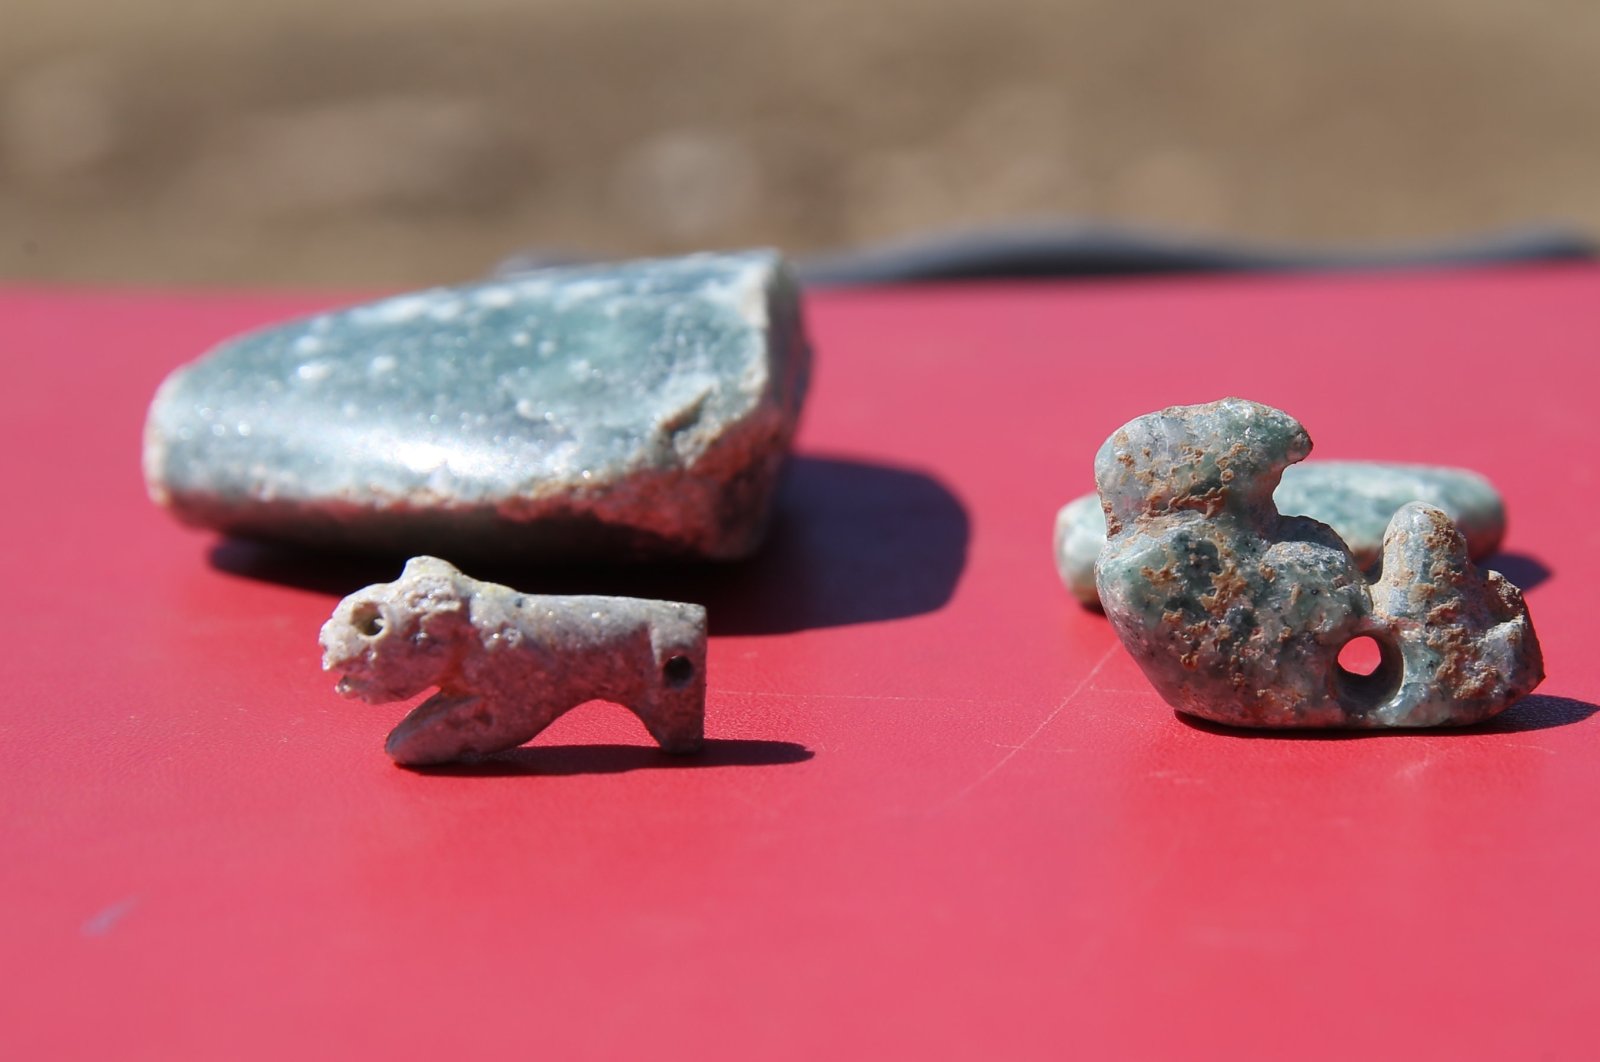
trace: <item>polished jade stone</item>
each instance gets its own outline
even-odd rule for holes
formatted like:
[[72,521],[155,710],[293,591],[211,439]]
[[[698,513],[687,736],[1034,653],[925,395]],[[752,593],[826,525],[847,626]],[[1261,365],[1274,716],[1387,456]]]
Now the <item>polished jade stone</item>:
[[806,390],[810,362],[797,289],[776,252],[757,251],[540,271],[409,294],[284,324],[231,340],[167,378],[153,401],[146,426],[144,465],[150,496],[183,521],[233,534],[347,549],[537,560],[669,556],[728,558],[746,555],[758,546]]

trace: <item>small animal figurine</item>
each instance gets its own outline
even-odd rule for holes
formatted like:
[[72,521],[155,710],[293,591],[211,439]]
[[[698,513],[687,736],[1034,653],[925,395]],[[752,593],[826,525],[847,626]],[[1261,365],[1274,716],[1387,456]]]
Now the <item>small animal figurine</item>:
[[439,691],[414,709],[389,735],[385,749],[396,763],[407,766],[435,765],[489,754],[525,744],[572,707],[597,698],[630,708],[667,753],[693,753],[703,746],[707,614],[699,605],[617,597],[525,595],[505,586],[473,579],[443,560],[427,556],[410,559],[397,582],[372,585],[342,600],[320,632],[324,669],[344,674],[335,687],[341,694],[375,704],[408,699],[433,686]]
[[[1249,727],[1414,727],[1474,723],[1493,716],[1538,685],[1544,676],[1541,651],[1520,591],[1497,573],[1473,567],[1463,535],[1440,508],[1420,502],[1406,503],[1393,515],[1383,539],[1379,572],[1371,583],[1334,530],[1310,518],[1280,515],[1272,498],[1284,467],[1308,456],[1311,440],[1293,416],[1257,403],[1234,398],[1203,405],[1174,407],[1136,419],[1114,433],[1096,455],[1096,478],[1109,536],[1095,566],[1099,597],[1122,642],[1164,698],[1177,709],[1215,721]],[[1360,637],[1376,641],[1380,663],[1368,675],[1339,664],[1342,648]]]

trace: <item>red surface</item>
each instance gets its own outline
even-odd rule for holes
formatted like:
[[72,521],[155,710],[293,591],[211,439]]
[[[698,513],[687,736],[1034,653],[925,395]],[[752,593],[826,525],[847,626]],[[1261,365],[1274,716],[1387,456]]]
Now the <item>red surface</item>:
[[[665,761],[621,708],[589,705],[494,771],[424,776],[390,766],[381,741],[404,708],[343,702],[317,668],[316,629],[356,573],[274,559],[179,528],[144,501],[136,461],[143,408],[163,373],[229,333],[333,301],[285,297],[0,294],[8,495],[0,753],[0,1057],[41,1057],[868,1057],[1593,1057],[1600,956],[1600,769],[1594,639],[1600,269],[1461,276],[973,288],[816,295],[810,306],[819,369],[778,536],[764,559],[721,573],[640,577],[640,586],[678,585],[713,608],[708,731],[720,741],[698,767]],[[1551,676],[1536,696],[1480,732],[1322,739],[1238,736],[1185,724],[1154,696],[1101,618],[1077,609],[1054,579],[1048,546],[1054,508],[1089,485],[1092,451],[1122,421],[1158,407],[1228,394],[1266,400],[1301,417],[1322,456],[1458,463],[1487,472],[1505,492],[1513,519],[1504,570],[1525,583]]]

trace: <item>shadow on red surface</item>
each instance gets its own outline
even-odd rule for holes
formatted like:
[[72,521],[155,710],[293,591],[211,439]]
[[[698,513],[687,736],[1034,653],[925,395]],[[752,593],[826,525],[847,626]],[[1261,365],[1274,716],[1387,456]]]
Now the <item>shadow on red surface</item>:
[[1535,557],[1519,553],[1499,553],[1483,561],[1481,566],[1498,572],[1521,590],[1528,591],[1542,584],[1552,577],[1553,573],[1550,568]]
[[[731,563],[525,566],[463,561],[461,566],[475,577],[503,583],[529,593],[618,595],[695,602],[707,607],[711,634],[734,635],[776,634],[909,617],[938,610],[951,599],[965,564],[971,525],[965,507],[948,488],[929,475],[909,469],[840,458],[797,456],[791,462],[780,490],[769,539],[753,559]],[[404,558],[327,553],[270,543],[225,538],[210,551],[211,565],[231,574],[342,596],[369,584],[396,578]]]
[[738,739],[707,739],[701,753],[690,755],[670,755],[653,746],[607,744],[585,745],[527,745],[473,761],[422,768],[403,768],[420,774],[495,777],[528,775],[545,776],[620,773],[644,769],[676,770],[742,766],[769,766],[798,763],[813,758],[814,753],[802,745],[786,741]]
[[1228,737],[1261,740],[1346,740],[1414,736],[1438,736],[1445,737],[1516,733],[1550,729],[1584,722],[1600,710],[1600,705],[1567,697],[1533,694],[1519,701],[1491,720],[1473,726],[1401,729],[1351,730],[1291,730],[1249,729],[1229,726],[1174,711],[1176,718],[1191,728]]

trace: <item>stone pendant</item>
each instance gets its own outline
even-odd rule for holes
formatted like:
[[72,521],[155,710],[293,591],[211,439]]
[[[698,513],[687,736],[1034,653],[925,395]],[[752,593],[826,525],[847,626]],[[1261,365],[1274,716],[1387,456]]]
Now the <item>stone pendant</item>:
[[[1164,698],[1178,710],[1222,723],[1253,727],[1417,727],[1474,723],[1491,717],[1537,686],[1544,676],[1540,648],[1520,591],[1499,575],[1473,566],[1463,534],[1438,506],[1408,502],[1391,518],[1382,543],[1379,574],[1372,580],[1328,525],[1305,517],[1280,515],[1273,496],[1284,468],[1308,455],[1312,443],[1301,425],[1286,413],[1243,399],[1227,399],[1205,405],[1174,407],[1139,418],[1113,433],[1095,457],[1096,481],[1107,517],[1108,540],[1096,566],[1099,598],[1120,639]],[[1350,671],[1339,663],[1341,649],[1361,637],[1377,643],[1379,663],[1369,675]]]

